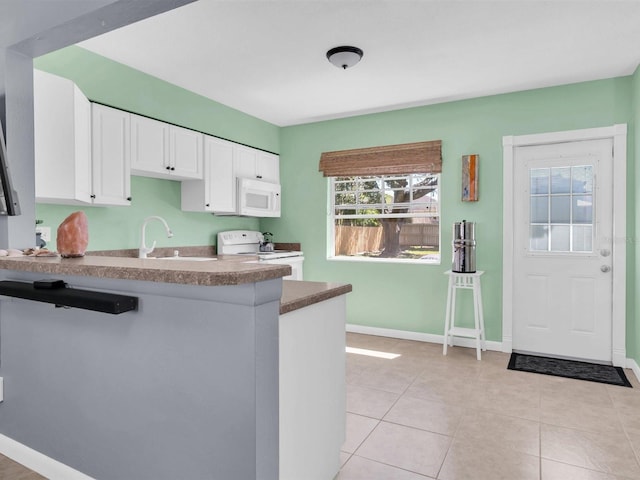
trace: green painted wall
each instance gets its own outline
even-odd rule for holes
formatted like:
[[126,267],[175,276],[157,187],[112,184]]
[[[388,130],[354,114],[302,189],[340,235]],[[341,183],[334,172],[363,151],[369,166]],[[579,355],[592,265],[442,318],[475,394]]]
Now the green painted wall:
[[[90,100],[179,125],[261,149],[279,153],[279,127],[243,113],[78,47],[72,46],[35,59],[35,67],[73,80]],[[36,217],[52,228],[52,244],[55,248],[55,229],[68,214],[78,210],[84,210],[89,219],[90,237],[89,249],[136,248],[140,241],[140,226],[144,218],[150,215],[159,215],[165,218],[176,235],[171,239],[167,239],[159,223],[150,224],[148,239],[158,239],[158,246],[191,245],[205,245],[215,243],[215,235],[218,231],[234,229],[259,229],[259,219],[235,217],[218,217],[205,213],[185,213],[180,211],[180,182],[132,177],[132,207],[76,207],[42,204],[36,205]]]
[[[464,219],[477,222],[477,267],[486,272],[482,279],[487,336],[489,340],[501,341],[502,270],[502,136],[516,135],[606,126],[630,121],[631,77],[619,78],[475,99],[283,128],[281,139],[281,176],[283,187],[282,218],[262,221],[262,227],[274,233],[276,238],[300,241],[305,248],[305,279],[348,282],[354,285],[348,301],[348,323],[442,335],[447,282],[443,273],[451,267],[451,224]],[[432,265],[341,262],[327,260],[327,180],[317,171],[320,153],[327,151],[430,140],[441,139],[443,143],[443,170],[441,182],[442,265]],[[466,204],[460,201],[461,156],[470,153],[480,154],[480,202]]]

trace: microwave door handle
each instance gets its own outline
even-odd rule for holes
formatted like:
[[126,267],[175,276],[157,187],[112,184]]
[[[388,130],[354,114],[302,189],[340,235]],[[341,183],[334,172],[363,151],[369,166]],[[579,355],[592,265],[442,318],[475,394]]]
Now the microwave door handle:
[[274,200],[273,209],[271,210],[276,211],[280,209],[280,194],[276,192],[274,192],[273,198]]

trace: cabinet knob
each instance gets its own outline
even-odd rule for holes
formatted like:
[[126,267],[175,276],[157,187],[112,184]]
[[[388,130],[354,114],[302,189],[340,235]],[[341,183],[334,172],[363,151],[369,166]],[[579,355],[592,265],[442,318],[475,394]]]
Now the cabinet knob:
[[95,199],[96,197],[96,195],[95,194],[91,194],[90,197],[90,198]]
[[262,175],[256,175],[256,178],[261,179],[263,178]]
[[126,199],[127,201],[131,201],[132,199],[132,197],[127,197]]
[[209,207],[210,207],[210,204],[208,203],[204,206]]
[[170,170],[172,168],[170,166],[166,166],[166,170]]
[[170,170],[173,171],[175,170],[175,167],[171,167]]

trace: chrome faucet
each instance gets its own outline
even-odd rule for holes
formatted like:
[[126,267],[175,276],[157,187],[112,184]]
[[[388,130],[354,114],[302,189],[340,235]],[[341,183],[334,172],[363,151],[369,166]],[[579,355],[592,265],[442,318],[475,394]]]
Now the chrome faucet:
[[156,241],[154,240],[153,244],[150,248],[146,247],[145,240],[145,235],[146,227],[149,221],[155,219],[163,223],[168,238],[172,238],[173,234],[166,221],[162,217],[156,216],[148,216],[143,222],[141,229],[141,242],[139,250],[139,258],[147,258],[147,255],[153,251],[156,245]]

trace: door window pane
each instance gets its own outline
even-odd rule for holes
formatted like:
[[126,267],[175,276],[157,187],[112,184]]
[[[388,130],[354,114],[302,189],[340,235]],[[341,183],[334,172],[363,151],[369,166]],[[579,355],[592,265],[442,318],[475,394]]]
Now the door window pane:
[[551,193],[554,194],[571,193],[571,167],[555,167],[551,169]]
[[549,223],[549,214],[548,210],[549,200],[548,196],[539,196],[537,197],[531,197],[531,223]]
[[593,166],[573,166],[572,169],[572,193],[589,193],[593,192]]
[[550,244],[551,251],[558,252],[568,252],[570,249],[570,227],[567,225],[551,225],[551,239]]
[[548,251],[548,227],[545,225],[532,225],[530,228],[530,251]]
[[563,223],[567,224],[571,222],[571,197],[568,195],[563,195],[559,196],[551,196],[551,216],[550,223],[554,224],[557,223]]
[[580,252],[592,252],[592,225],[585,226],[579,225],[581,226],[573,226],[573,251]]
[[592,202],[593,198],[592,195],[574,195],[572,200],[573,204],[572,207],[573,223],[586,224],[592,224],[593,214]]
[[543,168],[541,169],[531,169],[530,178],[530,192],[532,195],[537,194],[549,194],[549,168]]

